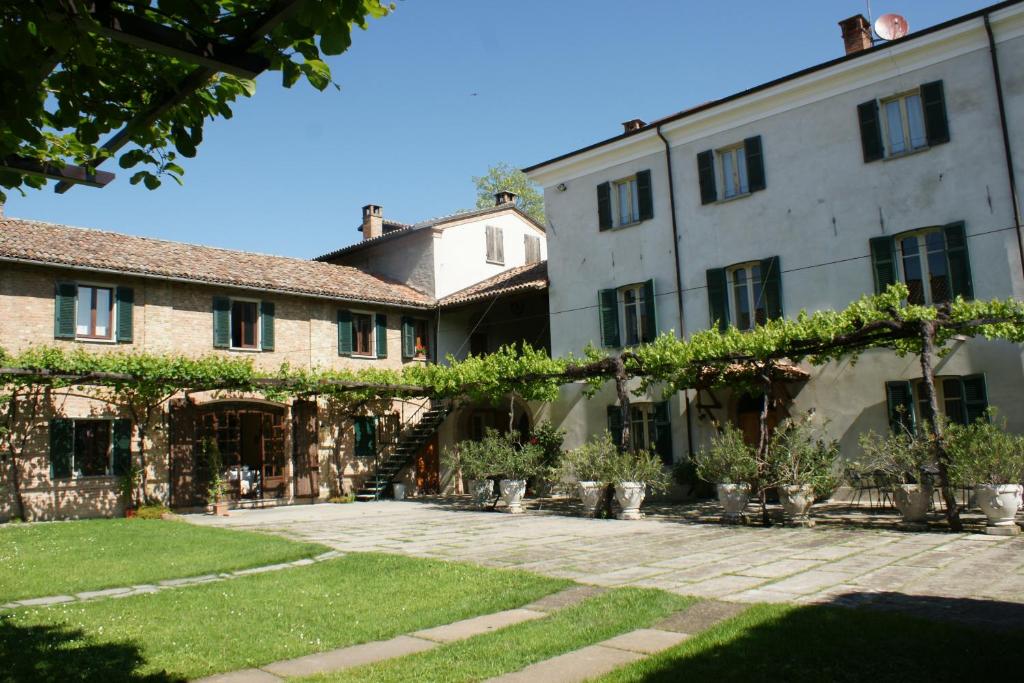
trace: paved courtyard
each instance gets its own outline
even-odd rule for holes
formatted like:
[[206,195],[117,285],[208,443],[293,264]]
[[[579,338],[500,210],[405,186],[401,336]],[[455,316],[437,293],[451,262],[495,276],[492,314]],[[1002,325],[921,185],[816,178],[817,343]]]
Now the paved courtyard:
[[721,526],[660,518],[637,521],[599,520],[535,512],[520,515],[460,510],[441,502],[383,501],[342,505],[326,504],[232,511],[230,517],[187,516],[192,523],[263,531],[324,544],[340,551],[376,551],[521,569],[600,586],[634,585],[735,602],[770,602],[866,604],[993,625],[1024,627],[1024,536],[1009,538],[982,535],[831,527],[804,529]]

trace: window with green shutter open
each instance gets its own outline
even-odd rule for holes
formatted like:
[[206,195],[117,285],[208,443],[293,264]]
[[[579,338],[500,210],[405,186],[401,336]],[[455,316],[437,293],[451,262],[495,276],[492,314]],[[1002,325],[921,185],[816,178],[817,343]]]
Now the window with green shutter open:
[[[935,378],[936,401],[941,414],[953,423],[968,424],[979,419],[987,419],[988,402],[985,378],[982,374],[963,376],[939,376]],[[890,381],[886,383],[887,406],[891,429],[915,432],[931,419],[930,404],[925,395],[923,380]]]
[[623,287],[599,291],[599,322],[602,344],[607,347],[630,346],[654,341],[657,334],[656,305],[654,285],[653,279],[646,282],[631,284]]
[[654,218],[652,182],[650,170],[642,170],[633,175],[602,183],[597,186],[598,219],[600,231],[630,226]]
[[888,285],[903,281],[909,289],[908,302],[917,305],[929,305],[951,301],[957,296],[973,300],[973,285],[964,223],[959,222],[945,226],[928,228],[873,238],[869,241],[876,294],[883,292]]
[[951,141],[942,81],[933,81],[909,91],[868,101],[857,106],[857,113],[861,135],[863,157],[865,162],[897,157]]
[[50,466],[51,478],[58,479],[123,475],[130,468],[132,426],[130,421],[125,419],[74,419],[56,418],[50,421]]

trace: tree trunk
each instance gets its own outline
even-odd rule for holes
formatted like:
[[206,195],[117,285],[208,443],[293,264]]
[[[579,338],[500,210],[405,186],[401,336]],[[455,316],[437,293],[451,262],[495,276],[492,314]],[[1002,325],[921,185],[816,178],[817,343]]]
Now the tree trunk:
[[922,376],[922,385],[932,418],[928,421],[934,442],[934,449],[941,482],[941,488],[946,510],[946,516],[951,529],[955,531],[962,531],[962,523],[959,516],[958,504],[948,478],[948,454],[945,448],[942,425],[935,387],[932,359],[935,350],[934,341],[936,330],[934,322],[924,321],[921,328],[922,346],[920,357]]
[[[18,453],[14,446],[14,436],[16,427],[18,398],[18,391],[16,388],[10,397],[9,428],[7,439],[10,461],[10,472],[15,509],[13,516],[21,520],[25,520],[25,506],[22,491]],[[27,437],[23,436],[22,451]]]
[[[632,448],[630,421],[631,414],[629,392],[626,385],[627,377],[624,363],[620,355],[615,360],[615,384],[616,392],[620,405],[620,417],[622,425],[620,451],[629,452]],[[614,497],[614,482],[608,482],[604,490],[603,499],[598,505],[595,511],[595,517],[613,518],[612,504]]]
[[761,506],[763,526],[771,526],[771,522],[766,505],[766,491],[764,485],[767,466],[768,430],[767,422],[771,389],[771,380],[769,372],[763,372],[762,376],[763,388],[762,404],[759,416],[759,439],[757,451],[757,482],[758,494]]

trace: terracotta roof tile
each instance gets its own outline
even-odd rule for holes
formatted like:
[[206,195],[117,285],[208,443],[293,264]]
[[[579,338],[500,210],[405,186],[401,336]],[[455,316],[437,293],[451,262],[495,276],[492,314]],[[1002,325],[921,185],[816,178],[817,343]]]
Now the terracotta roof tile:
[[529,290],[542,290],[548,288],[547,261],[542,261],[535,263],[513,268],[442,298],[437,303],[442,307],[449,307],[489,298],[497,295]]
[[224,249],[13,218],[0,218],[0,259],[5,259],[191,281],[345,300],[392,304],[418,308],[432,307],[435,303],[431,297],[406,285],[350,267],[300,259]]

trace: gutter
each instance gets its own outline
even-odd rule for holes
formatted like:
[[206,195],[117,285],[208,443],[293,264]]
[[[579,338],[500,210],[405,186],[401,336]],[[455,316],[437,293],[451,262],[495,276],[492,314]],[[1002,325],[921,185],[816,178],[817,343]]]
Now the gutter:
[[[662,123],[658,123],[655,130],[658,136],[664,144],[670,204],[673,247],[672,252],[673,254],[679,326],[678,336],[681,340],[685,334],[684,306],[681,268],[679,246],[679,237],[678,224],[675,201],[674,180],[669,142],[662,132]],[[693,451],[692,422],[688,389],[683,389],[683,395],[686,409],[687,447],[688,455],[692,457]]]
[[984,24],[987,34],[994,78],[1004,152],[1007,169],[1011,202],[1013,211],[1015,228],[1022,271],[1024,277],[1024,237],[1022,237],[1022,223],[1020,203],[1017,190],[1015,172],[1011,147],[998,59],[995,40],[990,20],[990,13],[986,12],[983,16]]

